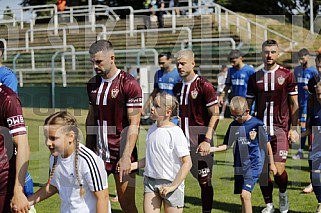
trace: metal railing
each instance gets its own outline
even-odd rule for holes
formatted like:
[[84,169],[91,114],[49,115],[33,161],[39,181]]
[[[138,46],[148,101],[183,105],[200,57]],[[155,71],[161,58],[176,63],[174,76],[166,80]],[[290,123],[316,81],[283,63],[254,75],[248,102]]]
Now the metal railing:
[[203,42],[201,43],[206,42],[204,43],[209,42],[222,42],[220,41],[225,42],[223,41],[227,42],[231,42],[231,48],[234,49],[236,48],[236,43],[234,39],[232,38],[205,38],[203,39],[192,39],[190,40],[186,39],[182,41],[181,42],[181,49],[185,49],[186,45],[186,43],[188,43],[190,47],[191,46],[193,42]]
[[[29,47],[29,32],[30,34],[30,42],[34,42],[34,32],[51,31],[53,31],[58,30],[56,31],[62,30],[63,32],[63,45],[66,46],[67,46],[67,34],[66,30],[76,29],[87,28],[92,28],[92,25],[78,25],[76,26],[64,26],[55,28],[55,27],[40,28],[32,29],[28,29],[25,33],[25,42],[26,42],[25,46],[28,51]],[[106,26],[102,24],[96,24],[95,26],[94,24],[94,29],[98,28],[102,28],[102,32],[105,33],[106,33]]]
[[[173,31],[173,29],[171,28],[161,28],[159,29],[152,29],[136,30],[130,31],[133,33],[141,33],[141,48],[144,49],[145,47],[145,33],[160,32],[164,32]],[[129,34],[129,31],[125,30],[126,31],[115,31],[103,33],[104,32],[99,33],[97,37],[97,40],[100,40],[102,36],[120,34]],[[186,27],[178,27],[180,28],[176,28],[176,30],[185,31],[187,32],[188,40],[192,40],[192,32],[190,28]],[[189,42],[189,48],[191,48],[191,45],[193,45]],[[103,38],[106,39],[106,37]]]

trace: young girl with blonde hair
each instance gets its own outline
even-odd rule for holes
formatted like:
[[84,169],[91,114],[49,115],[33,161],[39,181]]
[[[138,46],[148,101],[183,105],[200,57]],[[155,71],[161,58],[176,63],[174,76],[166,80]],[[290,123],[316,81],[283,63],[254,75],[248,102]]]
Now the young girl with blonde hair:
[[61,208],[60,212],[69,213],[85,213],[89,212],[106,213],[110,211],[107,176],[105,169],[104,163],[97,155],[80,143],[81,135],[75,118],[67,112],[63,111],[52,114],[45,120],[44,127],[45,142],[51,152],[50,161],[50,176],[46,185],[41,188],[34,194],[28,198],[30,206],[48,198],[58,192],[61,199]]

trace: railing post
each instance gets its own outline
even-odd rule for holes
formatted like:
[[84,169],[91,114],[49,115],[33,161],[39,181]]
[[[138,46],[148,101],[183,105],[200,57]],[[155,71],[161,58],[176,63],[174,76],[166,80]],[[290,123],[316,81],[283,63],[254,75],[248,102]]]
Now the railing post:
[[129,22],[131,23],[129,23],[130,37],[133,37],[134,25],[134,13],[132,7],[130,10],[129,18]]
[[34,71],[35,67],[35,60],[34,49],[31,49],[31,60],[32,68]]
[[145,37],[144,32],[141,32],[141,48],[144,49],[145,49]]

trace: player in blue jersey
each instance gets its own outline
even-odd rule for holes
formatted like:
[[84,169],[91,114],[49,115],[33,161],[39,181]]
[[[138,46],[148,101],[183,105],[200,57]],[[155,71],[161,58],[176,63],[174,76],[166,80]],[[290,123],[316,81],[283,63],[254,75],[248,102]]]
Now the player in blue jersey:
[[309,153],[309,157],[310,177],[312,184],[314,193],[315,193],[318,202],[318,206],[316,212],[317,213],[321,213],[321,183],[320,179],[321,175],[321,144],[320,140],[321,134],[321,82],[318,82],[315,87],[315,93],[311,97],[308,108],[307,131],[301,134],[303,137],[312,133],[313,139],[311,148]]
[[[310,56],[309,52],[305,47],[298,52],[299,61],[300,65],[296,67],[295,66],[294,72],[296,79],[298,87],[298,95],[300,119],[301,132],[305,132],[306,130],[307,108],[309,93],[308,95],[308,80],[317,75],[318,75],[316,68],[309,63],[309,56]],[[303,159],[303,151],[305,146],[306,138],[307,137],[301,137],[301,140],[300,147],[296,155],[292,156],[293,159]]]
[[[236,96],[231,99],[230,106],[231,115],[235,119],[230,125],[224,138],[224,142],[221,146],[211,148],[212,152],[224,151],[235,142],[234,151],[234,177],[235,181],[234,188],[234,194],[240,194],[242,205],[242,213],[252,213],[251,193],[262,172],[268,172],[263,170],[265,164],[269,163],[270,169],[275,175],[277,171],[274,163],[272,151],[265,125],[262,121],[250,115],[246,99],[240,96]],[[265,157],[268,152],[269,154],[269,161],[265,161]]]
[[[150,105],[158,93],[167,93],[171,95],[173,95],[173,90],[174,86],[177,82],[181,81],[181,77],[180,77],[176,67],[172,64],[172,56],[170,52],[166,52],[159,54],[158,59],[159,57],[159,63],[160,69],[155,73],[154,80],[154,88],[143,108],[143,114],[145,114],[150,109]],[[177,117],[174,117],[172,121],[176,124],[177,124]]]
[[232,89],[231,94],[232,92],[232,97],[237,96],[247,97],[246,96],[247,92],[247,88],[249,77],[250,76],[254,73],[255,73],[255,69],[249,65],[245,64],[243,61],[242,53],[240,50],[236,49],[230,52],[228,56],[228,59],[231,63],[232,67],[228,69],[228,74],[225,83],[225,87],[223,91],[220,96],[220,103],[223,104],[223,101],[225,96],[230,88]]
[[4,44],[1,40],[0,42],[0,83],[2,83],[10,88],[15,92],[17,93],[17,88],[18,84],[15,72],[9,68],[8,68],[2,64],[2,57],[4,53]]

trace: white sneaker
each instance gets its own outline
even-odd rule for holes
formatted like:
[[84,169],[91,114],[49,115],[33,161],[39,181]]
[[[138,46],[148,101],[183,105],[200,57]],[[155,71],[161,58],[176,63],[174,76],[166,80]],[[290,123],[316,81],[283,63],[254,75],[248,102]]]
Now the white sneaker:
[[285,193],[279,193],[279,200],[280,212],[283,213],[287,213],[289,208],[289,205],[287,196],[287,192],[283,192]]
[[274,206],[270,207],[267,206],[267,207],[262,210],[261,213],[274,213],[275,211]]
[[321,213],[321,204],[319,202],[318,207],[316,210],[316,213]]

